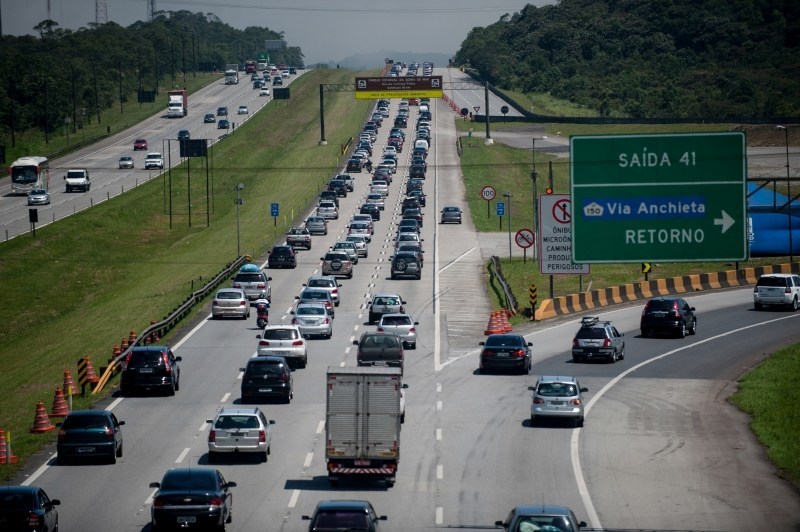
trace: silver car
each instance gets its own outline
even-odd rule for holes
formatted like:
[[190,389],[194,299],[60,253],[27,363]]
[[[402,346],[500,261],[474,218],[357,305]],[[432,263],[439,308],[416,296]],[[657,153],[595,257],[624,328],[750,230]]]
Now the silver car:
[[327,226],[327,220],[321,217],[317,216],[311,216],[306,221],[305,226],[312,235],[327,235],[328,231]]
[[398,336],[403,340],[404,347],[410,349],[416,349],[417,339],[416,327],[419,323],[413,320],[411,316],[407,314],[383,314],[380,319],[377,325],[377,332],[381,332]]
[[332,320],[324,304],[320,303],[300,303],[290,312],[293,316],[292,320],[292,324],[298,326],[301,332],[305,337],[320,336],[329,340],[332,335]]
[[363,236],[368,243],[371,242],[371,236],[370,226],[365,222],[352,222],[348,227],[348,235],[358,235]]
[[366,198],[365,203],[372,203],[377,205],[380,210],[385,210],[385,198],[383,194],[379,193],[369,193]]
[[213,420],[207,420],[210,426],[208,438],[208,463],[214,463],[220,453],[257,453],[261,462],[266,462],[271,451],[271,431],[270,427],[276,421],[267,419],[263,413],[257,406],[253,408],[222,408]]
[[364,258],[368,257],[368,248],[366,239],[360,235],[353,235],[351,234],[346,237],[346,241],[354,243],[359,257]]
[[243,290],[234,288],[223,288],[217,292],[212,302],[212,318],[235,317],[246,319],[250,317],[250,304]]
[[311,288],[322,288],[329,292],[333,301],[335,306],[339,306],[340,302],[340,294],[338,289],[342,286],[333,276],[317,275],[312,275],[303,286]]
[[318,206],[316,212],[317,216],[321,217],[327,220],[330,219],[338,219],[339,215],[338,210],[334,202],[330,201],[321,201]]
[[28,194],[27,199],[27,203],[29,206],[34,205],[46,205],[50,204],[50,196],[48,191],[43,189],[32,189]]
[[134,159],[130,156],[121,156],[118,162],[118,167],[121,169],[134,169]]
[[462,212],[460,207],[454,206],[445,206],[441,212],[441,224],[450,223],[455,223],[462,224]]
[[323,257],[321,257],[322,262],[321,271],[322,275],[339,276],[344,276],[351,279],[353,275],[353,263],[348,254],[344,251],[330,251]]
[[347,253],[353,263],[354,264],[358,264],[359,254],[356,245],[352,242],[345,240],[345,241],[337,241],[331,249],[334,251],[343,251]]
[[587,388],[581,387],[576,377],[552,376],[540,376],[535,385],[527,388],[532,391],[531,424],[535,424],[540,418],[564,418],[574,420],[576,426],[580,427],[584,426],[584,407],[583,392],[588,392]]
[[249,264],[242,267],[234,278],[232,287],[240,289],[244,292],[247,298],[253,300],[258,299],[263,293],[266,299],[271,299],[271,287],[270,282],[272,278],[263,273],[257,265]]

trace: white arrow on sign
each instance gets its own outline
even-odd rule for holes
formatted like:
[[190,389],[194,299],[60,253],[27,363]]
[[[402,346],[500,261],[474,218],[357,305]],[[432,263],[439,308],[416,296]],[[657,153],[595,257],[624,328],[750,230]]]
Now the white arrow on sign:
[[723,210],[721,212],[722,218],[714,218],[714,225],[718,225],[722,226],[722,235],[733,225],[734,225],[735,221],[728,213]]

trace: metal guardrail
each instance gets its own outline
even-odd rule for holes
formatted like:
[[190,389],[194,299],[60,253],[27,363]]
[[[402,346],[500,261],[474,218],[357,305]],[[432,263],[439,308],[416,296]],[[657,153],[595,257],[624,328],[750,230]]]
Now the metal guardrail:
[[507,310],[511,311],[512,315],[516,315],[517,309],[517,301],[512,291],[510,286],[504,277],[499,259],[497,256],[492,256],[490,262],[490,273],[495,277],[496,277],[504,291],[505,307]]
[[177,307],[166,317],[162,320],[149,326],[119,355],[111,360],[92,393],[94,396],[102,390],[118,367],[134,347],[141,345],[148,337],[157,332],[159,337],[170,330],[189,314],[192,308],[248,261],[250,257],[242,256],[229,264],[206,284],[200,289],[191,293],[183,303]]

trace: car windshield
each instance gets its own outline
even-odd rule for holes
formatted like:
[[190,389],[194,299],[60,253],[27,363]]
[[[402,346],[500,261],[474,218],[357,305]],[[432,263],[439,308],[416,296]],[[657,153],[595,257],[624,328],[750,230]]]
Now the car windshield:
[[213,476],[209,473],[193,471],[169,473],[164,477],[161,486],[161,491],[186,490],[197,490],[214,491],[216,487]]
[[239,283],[253,283],[262,282],[263,280],[262,274],[258,273],[238,273],[234,279],[234,282]]
[[405,325],[412,325],[411,318],[407,316],[384,316],[381,321],[382,325],[390,325],[394,326]]
[[375,304],[378,305],[399,305],[400,303],[397,297],[379,297],[375,299]]
[[328,300],[328,292],[324,291],[309,291],[303,293],[301,299],[306,300]]
[[0,494],[0,511],[10,511],[28,510],[34,508],[34,498],[32,492],[11,492],[5,491]]
[[294,340],[300,338],[297,330],[289,328],[276,328],[274,329],[266,329],[263,334],[263,339],[272,340]]
[[670,311],[674,309],[674,304],[673,300],[662,300],[652,300],[647,303],[647,311]]
[[242,299],[242,294],[238,292],[234,291],[221,291],[217,293],[217,299]]
[[108,418],[104,415],[96,414],[98,415],[84,415],[70,416],[69,414],[62,424],[61,428],[65,430],[80,428],[100,427],[104,427],[108,425]]
[[574,396],[577,395],[577,388],[575,385],[566,383],[541,383],[536,391],[538,395],[554,397]]
[[527,516],[521,518],[513,532],[526,532],[541,531],[560,532],[573,529],[565,516]]
[[307,286],[312,287],[330,287],[334,286],[334,281],[331,279],[309,279]]

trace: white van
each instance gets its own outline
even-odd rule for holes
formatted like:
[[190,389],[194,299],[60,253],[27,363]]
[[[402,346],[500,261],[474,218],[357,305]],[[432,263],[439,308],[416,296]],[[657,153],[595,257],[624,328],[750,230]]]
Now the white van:
[[429,148],[429,144],[427,140],[423,139],[419,139],[415,141],[414,148],[423,148],[427,151]]

